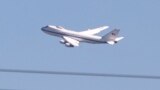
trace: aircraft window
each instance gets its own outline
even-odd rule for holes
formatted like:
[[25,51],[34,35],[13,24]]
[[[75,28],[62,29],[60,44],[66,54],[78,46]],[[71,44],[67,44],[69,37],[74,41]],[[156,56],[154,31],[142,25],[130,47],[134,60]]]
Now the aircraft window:
[[46,28],[48,28],[48,26],[43,27]]

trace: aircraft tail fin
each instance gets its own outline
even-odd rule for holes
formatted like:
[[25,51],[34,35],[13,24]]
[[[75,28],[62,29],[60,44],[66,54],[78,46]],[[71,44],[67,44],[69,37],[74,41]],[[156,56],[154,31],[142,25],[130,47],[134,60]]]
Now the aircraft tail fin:
[[115,29],[113,30],[102,37],[102,40],[105,40],[108,44],[113,45],[124,38],[125,37],[118,37],[118,36],[120,29]]

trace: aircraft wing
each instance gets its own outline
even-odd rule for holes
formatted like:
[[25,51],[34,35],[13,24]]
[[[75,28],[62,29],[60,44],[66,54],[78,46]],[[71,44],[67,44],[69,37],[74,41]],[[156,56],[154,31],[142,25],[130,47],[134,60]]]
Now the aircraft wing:
[[97,28],[93,29],[89,29],[85,31],[79,32],[82,34],[92,35],[97,34],[106,29],[110,27],[108,26],[104,26]]
[[63,36],[63,39],[67,42],[66,45],[67,46],[79,46],[79,41],[76,40],[66,36]]

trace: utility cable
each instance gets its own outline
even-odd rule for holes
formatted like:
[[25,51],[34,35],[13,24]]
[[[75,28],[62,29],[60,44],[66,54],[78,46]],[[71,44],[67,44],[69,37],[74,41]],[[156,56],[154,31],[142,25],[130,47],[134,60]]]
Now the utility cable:
[[82,72],[73,72],[59,71],[48,71],[34,70],[28,70],[14,69],[0,69],[0,72],[11,73],[24,73],[28,74],[26,73],[31,74],[46,74],[50,75],[48,74],[53,75],[61,75],[76,76],[88,76],[103,77],[110,77],[125,78],[135,78],[139,79],[137,78],[142,79],[160,79],[160,76],[145,75],[138,75],[124,74],[107,73],[96,73]]

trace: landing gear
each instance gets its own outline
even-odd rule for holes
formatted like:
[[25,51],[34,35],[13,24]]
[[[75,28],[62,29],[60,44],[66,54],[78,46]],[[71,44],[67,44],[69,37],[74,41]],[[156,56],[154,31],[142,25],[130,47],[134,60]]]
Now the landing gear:
[[118,41],[114,41],[114,43],[118,43]]

